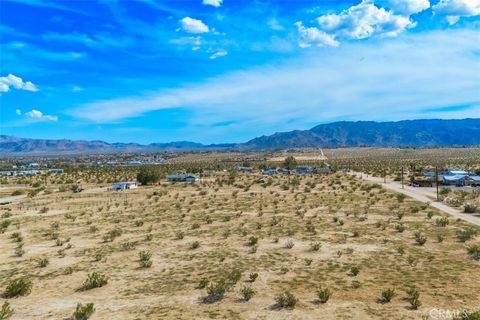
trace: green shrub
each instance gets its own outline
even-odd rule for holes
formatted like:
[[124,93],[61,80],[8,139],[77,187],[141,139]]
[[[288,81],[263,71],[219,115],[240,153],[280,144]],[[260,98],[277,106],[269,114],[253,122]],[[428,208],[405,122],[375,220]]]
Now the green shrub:
[[177,240],[182,240],[184,237],[184,232],[180,231],[178,231],[177,233],[176,231],[175,238]]
[[461,242],[465,242],[476,236],[477,232],[473,229],[471,228],[469,228],[465,229],[461,229],[456,232],[458,238]]
[[314,242],[310,244],[310,247],[311,251],[319,251],[321,247],[321,244],[318,242]]
[[438,242],[441,243],[444,241],[445,237],[443,234],[437,234],[437,235],[436,237]]
[[196,288],[198,289],[202,289],[206,287],[209,283],[208,279],[207,278],[203,278],[201,279],[200,279],[199,283],[198,283]]
[[248,241],[247,244],[249,246],[255,246],[258,242],[258,237],[252,236],[251,236]]
[[9,302],[5,301],[0,309],[0,320],[6,320],[10,318],[13,315],[14,311],[12,307],[11,309]]
[[464,209],[464,213],[476,213],[476,212],[478,208],[476,205],[472,204],[465,204]]
[[0,234],[3,234],[7,229],[11,223],[11,220],[5,220],[0,223]]
[[256,293],[254,289],[248,286],[244,286],[241,291],[243,299],[246,301],[249,301]]
[[141,267],[144,268],[148,268],[152,266],[151,256],[152,256],[151,252],[147,251],[142,251],[140,252],[139,253],[139,262]]
[[318,299],[320,303],[326,303],[330,298],[332,294],[331,290],[327,288],[324,288],[320,287],[317,293]]
[[145,166],[140,169],[140,171],[137,175],[137,181],[144,185],[155,183],[159,181],[162,177],[163,176],[159,169],[155,166]]
[[11,196],[17,196],[22,195],[26,192],[22,190],[16,190],[12,192]]
[[276,296],[275,299],[276,302],[278,307],[283,308],[293,309],[299,300],[291,293],[288,291],[286,291]]
[[32,281],[26,278],[20,278],[10,282],[6,288],[6,290],[4,296],[7,298],[11,298],[20,296],[24,296],[28,295],[31,291],[32,287]]
[[390,288],[388,288],[382,292],[382,296],[381,301],[385,303],[387,303],[391,302],[391,301],[395,295],[395,290]]
[[411,287],[406,290],[407,296],[407,300],[408,300],[410,304],[412,309],[416,310],[417,309],[421,306],[421,303],[419,299],[420,294],[419,293],[418,289],[414,287]]
[[396,231],[400,233],[403,233],[404,232],[406,228],[404,224],[402,223],[398,224],[396,224],[395,227]]
[[46,267],[47,265],[48,267],[49,262],[48,258],[42,258],[38,260],[38,266],[42,268]]
[[415,231],[414,237],[415,235],[415,240],[418,245],[422,246],[426,243],[427,239],[421,232],[417,231],[416,233]]
[[220,279],[220,280],[214,283],[209,284],[206,289],[207,289],[207,292],[208,296],[204,298],[204,302],[209,303],[211,303],[222,300],[224,296],[228,289],[228,287],[224,279]]
[[94,273],[89,274],[83,284],[82,287],[83,290],[87,290],[104,286],[108,283],[108,280],[106,276],[102,274],[96,272],[92,272]]
[[200,242],[198,241],[193,241],[195,242],[192,242],[190,247],[193,251],[194,250],[200,247]]
[[73,319],[76,320],[86,320],[90,318],[95,311],[95,308],[93,303],[88,303],[84,305],[80,303],[78,303],[76,307],[76,309],[73,315]]
[[351,267],[350,271],[350,275],[352,276],[356,276],[358,275],[360,271],[359,267],[355,266]]
[[11,239],[15,242],[21,242],[23,241],[23,237],[20,232],[13,232],[10,236]]
[[444,218],[437,218],[435,221],[436,226],[441,227],[446,227],[449,223],[449,221],[447,217],[442,217]]
[[250,282],[255,282],[255,281],[258,277],[258,273],[251,273],[250,272],[249,277]]
[[467,249],[468,254],[475,260],[480,260],[480,246],[476,245],[471,245],[473,246],[469,246]]

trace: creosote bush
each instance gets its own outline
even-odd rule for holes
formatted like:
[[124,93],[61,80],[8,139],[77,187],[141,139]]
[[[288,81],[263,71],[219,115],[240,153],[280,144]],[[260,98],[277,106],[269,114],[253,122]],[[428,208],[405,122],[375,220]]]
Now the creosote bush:
[[245,301],[249,301],[256,293],[254,289],[249,286],[244,286],[241,291],[242,296]]
[[32,287],[32,281],[26,278],[20,278],[10,282],[6,288],[4,296],[7,298],[11,298],[20,296],[24,296],[28,295],[31,291]]
[[14,309],[11,307],[9,302],[5,301],[0,309],[0,320],[5,320],[10,319],[14,312]]
[[324,288],[320,287],[317,292],[318,299],[320,303],[327,303],[330,298],[332,294],[332,292],[330,289],[326,288]]
[[108,280],[106,276],[102,274],[96,272],[92,272],[94,273],[89,274],[83,284],[82,287],[83,290],[89,290],[95,288],[101,287],[107,284]]
[[142,251],[140,252],[139,253],[139,262],[141,267],[144,268],[148,268],[152,266],[151,256],[152,256],[151,252],[147,251]]
[[286,308],[291,309],[295,308],[296,303],[297,305],[298,300],[292,293],[288,291],[284,291],[276,296],[275,299],[277,306],[281,308]]
[[389,288],[385,290],[384,290],[381,295],[381,297],[382,295],[381,302],[386,303],[392,302],[391,301],[395,295],[395,290],[390,288]]
[[94,303],[90,303],[84,304],[78,303],[76,307],[76,309],[72,317],[75,320],[86,320],[90,318],[93,314],[95,311]]

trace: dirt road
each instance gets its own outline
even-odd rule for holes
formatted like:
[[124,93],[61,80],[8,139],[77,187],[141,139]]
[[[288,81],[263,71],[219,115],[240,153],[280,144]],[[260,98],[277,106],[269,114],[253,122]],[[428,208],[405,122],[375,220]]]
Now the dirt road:
[[395,192],[402,193],[416,200],[426,203],[428,203],[432,206],[452,216],[452,217],[460,219],[476,225],[480,226],[480,217],[477,217],[471,214],[466,214],[455,208],[453,208],[441,202],[436,202],[436,192],[434,188],[425,188],[411,187],[406,185],[405,184],[403,190],[400,182],[387,180],[384,184],[384,178],[368,176],[366,174],[357,172],[351,172],[351,174],[361,177],[364,181],[381,184],[384,187]]

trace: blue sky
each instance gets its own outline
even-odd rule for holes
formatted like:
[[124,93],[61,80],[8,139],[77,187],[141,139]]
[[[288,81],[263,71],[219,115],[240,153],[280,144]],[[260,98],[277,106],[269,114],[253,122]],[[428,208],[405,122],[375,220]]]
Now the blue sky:
[[297,129],[307,129],[321,123],[343,120],[376,120],[381,121],[424,118],[455,118],[480,117],[480,0],[365,0],[361,1],[305,0],[273,1],[223,0],[59,1],[37,0],[1,0],[0,7],[0,133],[28,138],[59,138],[148,143],[185,140],[207,143],[242,142],[260,135]]

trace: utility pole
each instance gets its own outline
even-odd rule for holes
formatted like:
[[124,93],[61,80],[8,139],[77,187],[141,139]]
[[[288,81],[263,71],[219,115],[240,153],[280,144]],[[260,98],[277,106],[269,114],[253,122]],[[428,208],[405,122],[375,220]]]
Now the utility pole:
[[404,168],[402,165],[401,170],[401,179],[402,189],[404,189]]
[[436,187],[437,201],[439,201],[439,193],[438,178],[438,168],[439,167],[435,166],[435,179]]

